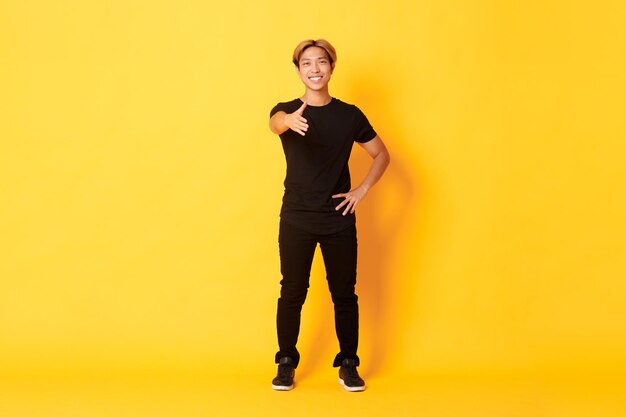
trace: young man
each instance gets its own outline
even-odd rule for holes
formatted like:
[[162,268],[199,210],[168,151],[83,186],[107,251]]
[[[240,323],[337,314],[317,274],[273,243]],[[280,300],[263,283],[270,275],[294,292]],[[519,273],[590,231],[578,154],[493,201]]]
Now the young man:
[[[316,245],[320,244],[335,312],[335,326],[340,348],[332,366],[339,367],[339,382],[347,391],[363,391],[366,386],[355,368],[361,363],[357,354],[358,336],[358,298],[355,293],[357,258],[357,239],[354,213],[357,206],[383,174],[389,162],[389,155],[385,146],[364,115],[357,107],[330,96],[328,86],[337,59],[335,50],[328,41],[321,39],[303,41],[294,49],[293,60],[296,70],[305,87],[303,97],[277,104],[270,112],[270,129],[280,136],[287,163],[287,168],[279,234],[279,247],[282,278],[277,313],[277,328],[279,348],[274,360],[278,365],[278,374],[271,383],[274,390],[291,390],[300,356],[296,346],[300,325],[301,310],[307,294],[310,271]],[[351,189],[348,161],[355,140],[374,159],[366,177],[356,188]]]

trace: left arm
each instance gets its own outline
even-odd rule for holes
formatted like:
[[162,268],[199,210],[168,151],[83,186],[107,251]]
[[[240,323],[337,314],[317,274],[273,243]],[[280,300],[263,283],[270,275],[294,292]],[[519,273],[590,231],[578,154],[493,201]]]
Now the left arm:
[[381,138],[377,135],[375,138],[365,143],[359,143],[367,152],[373,160],[367,175],[359,186],[346,193],[336,194],[331,197],[334,198],[345,197],[344,201],[339,204],[335,209],[338,210],[345,206],[343,213],[344,217],[349,212],[354,213],[356,207],[360,202],[365,197],[372,186],[377,183],[382,176],[390,161],[390,156]]

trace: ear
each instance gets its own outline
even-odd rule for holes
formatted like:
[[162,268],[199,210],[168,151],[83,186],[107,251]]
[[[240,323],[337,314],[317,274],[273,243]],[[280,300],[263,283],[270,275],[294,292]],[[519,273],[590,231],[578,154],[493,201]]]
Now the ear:
[[335,62],[332,62],[331,65],[331,74],[332,74],[335,68]]

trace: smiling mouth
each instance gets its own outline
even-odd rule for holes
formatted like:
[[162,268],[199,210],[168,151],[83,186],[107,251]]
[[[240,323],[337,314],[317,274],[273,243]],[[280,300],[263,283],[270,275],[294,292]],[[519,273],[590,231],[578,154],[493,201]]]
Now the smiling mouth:
[[321,76],[318,76],[314,77],[309,77],[310,80],[314,81],[318,81],[322,79],[322,77]]

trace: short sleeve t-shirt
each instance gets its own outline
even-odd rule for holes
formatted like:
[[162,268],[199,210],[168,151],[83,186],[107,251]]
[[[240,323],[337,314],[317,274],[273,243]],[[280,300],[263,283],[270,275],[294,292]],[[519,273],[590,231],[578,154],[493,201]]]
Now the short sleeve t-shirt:
[[[308,129],[304,136],[290,129],[279,135],[281,140],[286,159],[287,169],[284,185],[285,189],[281,211],[281,220],[312,233],[325,234],[337,232],[355,223],[355,214],[342,215],[343,210],[335,210],[336,206],[342,202],[343,198],[332,199],[332,195],[347,192],[352,188],[348,163],[354,141],[364,143],[374,139],[377,134],[362,111],[354,105],[348,104],[333,97],[331,102],[323,106],[308,106],[304,109],[303,116],[307,121]],[[270,112],[270,117],[280,111],[290,114],[297,110],[304,102],[298,98],[291,101],[278,103]]]

